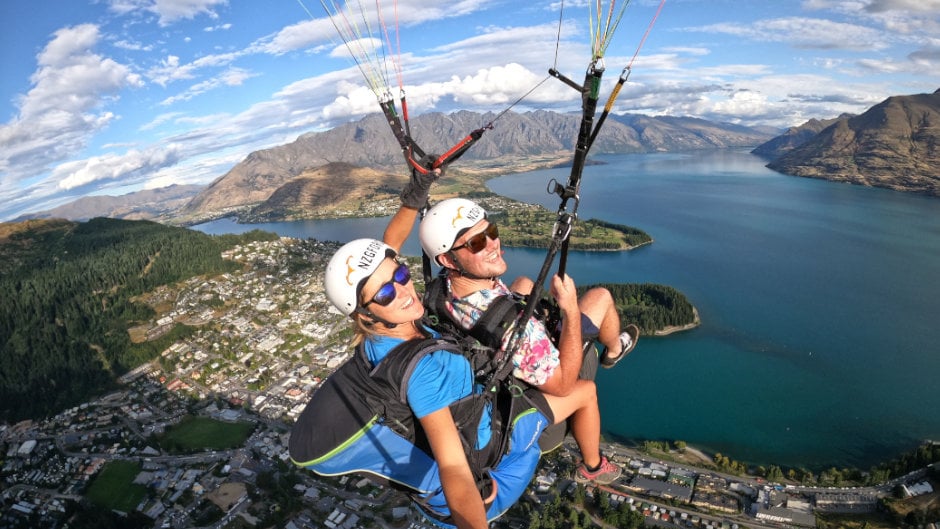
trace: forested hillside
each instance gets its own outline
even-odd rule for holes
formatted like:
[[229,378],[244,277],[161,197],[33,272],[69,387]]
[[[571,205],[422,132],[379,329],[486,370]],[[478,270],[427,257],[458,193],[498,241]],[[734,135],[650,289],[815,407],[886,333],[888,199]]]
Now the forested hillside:
[[202,274],[221,273],[236,265],[221,259],[221,252],[242,241],[274,238],[273,233],[251,232],[245,235],[215,237],[186,229],[169,227],[147,221],[127,221],[98,218],[82,223],[54,220],[0,225],[0,335],[0,422],[41,417],[82,402],[112,385],[114,378],[152,357],[152,348],[131,344],[127,330],[129,322],[140,321],[152,316],[150,308],[130,301],[133,297],[157,287]]
[[693,306],[683,294],[672,287],[656,284],[602,284],[594,286],[601,286],[607,288],[612,294],[623,322],[637,324],[643,334],[652,334],[657,331],[671,327],[681,327],[697,323],[695,310]]

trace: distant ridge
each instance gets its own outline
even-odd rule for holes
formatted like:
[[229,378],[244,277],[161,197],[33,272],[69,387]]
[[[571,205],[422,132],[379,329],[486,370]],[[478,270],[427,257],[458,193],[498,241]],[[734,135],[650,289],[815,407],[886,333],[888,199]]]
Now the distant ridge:
[[851,114],[843,114],[836,118],[819,120],[814,118],[799,126],[789,128],[785,133],[770,140],[760,145],[750,152],[760,155],[770,159],[776,159],[812,139],[820,132],[837,121],[846,120],[854,116]]
[[[860,115],[837,120],[807,141],[790,149],[768,164],[769,168],[788,174],[940,196],[940,90],[933,93],[891,97]],[[755,150],[765,149],[766,143]]]
[[[192,219],[209,218],[237,211],[244,212],[266,201],[280,188],[295,178],[332,162],[372,168],[382,172],[402,175],[398,188],[403,181],[405,169],[400,149],[382,115],[372,114],[356,122],[344,124],[328,131],[305,134],[288,144],[254,152],[211,184],[185,207],[181,216]],[[690,118],[654,117],[628,115],[611,117],[593,146],[591,154],[658,152],[697,149],[754,146],[772,137],[763,130]],[[475,145],[457,163],[462,168],[484,165],[493,167],[518,165],[519,160],[550,155],[563,159],[572,155],[580,121],[580,114],[564,114],[547,111],[534,111],[521,114],[510,112],[500,117]],[[411,121],[412,136],[425,151],[433,153],[443,152],[468,133],[494,120],[495,114],[460,111],[452,114],[432,113],[421,115]],[[318,206],[329,207],[328,201],[316,200]],[[309,191],[315,184],[310,180],[306,185]],[[311,172],[307,178],[316,178]]]
[[87,196],[49,210],[25,215],[13,220],[17,222],[32,219],[59,218],[76,221],[82,221],[97,217],[105,217],[129,220],[160,220],[168,218],[206,187],[201,185],[171,185],[163,188],[139,191],[118,196]]

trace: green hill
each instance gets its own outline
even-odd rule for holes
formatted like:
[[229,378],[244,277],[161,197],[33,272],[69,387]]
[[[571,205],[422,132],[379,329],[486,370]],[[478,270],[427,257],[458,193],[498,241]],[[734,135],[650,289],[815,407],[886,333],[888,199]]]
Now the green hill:
[[115,378],[156,355],[154,344],[132,345],[127,331],[129,322],[143,321],[152,315],[151,308],[132,302],[133,297],[163,285],[200,275],[221,273],[237,265],[221,259],[221,252],[243,240],[277,237],[256,231],[240,236],[211,236],[198,232],[149,222],[96,218],[84,223],[55,220],[0,224],[0,335],[0,421],[10,421],[47,416],[83,402],[113,386]]

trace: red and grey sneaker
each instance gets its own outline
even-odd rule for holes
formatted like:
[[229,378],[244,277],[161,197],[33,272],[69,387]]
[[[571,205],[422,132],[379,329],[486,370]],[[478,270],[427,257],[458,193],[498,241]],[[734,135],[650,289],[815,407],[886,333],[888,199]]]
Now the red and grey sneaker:
[[610,484],[621,476],[622,471],[620,467],[610,462],[606,456],[602,456],[599,467],[594,471],[589,471],[582,461],[575,472],[574,479],[576,482],[584,484],[592,482],[603,485]]

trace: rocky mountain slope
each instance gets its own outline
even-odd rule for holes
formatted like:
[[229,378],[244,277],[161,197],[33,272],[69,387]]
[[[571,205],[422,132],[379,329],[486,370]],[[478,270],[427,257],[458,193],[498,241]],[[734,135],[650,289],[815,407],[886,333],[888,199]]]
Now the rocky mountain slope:
[[891,97],[858,116],[838,120],[809,140],[772,161],[767,167],[786,174],[824,179],[940,196],[940,90],[933,93]]
[[[211,184],[188,204],[182,214],[191,218],[207,218],[236,210],[245,211],[267,200],[282,186],[307,172],[332,162],[349,164],[335,167],[326,173],[335,176],[339,167],[361,166],[403,174],[405,170],[401,152],[381,114],[372,114],[356,122],[348,123],[327,131],[304,134],[292,143],[253,153]],[[606,153],[655,152],[679,150],[749,146],[765,141],[771,136],[755,129],[688,118],[629,116],[609,118],[592,149],[592,154]],[[507,165],[515,167],[526,158],[553,155],[558,159],[570,157],[573,152],[581,115],[539,111],[521,114],[510,112],[496,120],[493,127],[460,159],[459,167],[473,167],[474,163],[491,166]],[[497,115],[462,111],[451,114],[433,113],[419,116],[411,121],[412,136],[426,152],[443,153],[468,133],[493,121]],[[374,190],[369,183],[358,182],[359,190],[346,189],[347,193],[365,194]],[[320,205],[328,205],[330,193],[326,193],[315,201]],[[308,193],[315,194],[314,185],[307,182]],[[308,178],[316,179],[318,173],[309,173]]]
[[840,120],[846,120],[854,116],[850,114],[843,114],[837,118],[819,120],[814,118],[797,127],[791,127],[785,133],[770,140],[760,145],[750,152],[760,155],[770,159],[776,159],[813,138],[820,132],[834,123]]
[[309,218],[312,212],[318,212],[318,216],[324,216],[336,211],[336,207],[356,208],[380,195],[397,194],[406,182],[406,176],[388,174],[374,169],[354,166],[343,162],[333,162],[326,165],[307,171],[276,189],[264,202],[252,209],[251,218],[256,221]]

